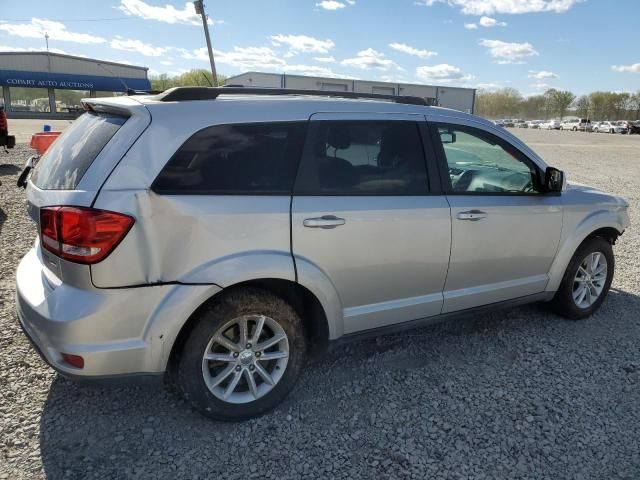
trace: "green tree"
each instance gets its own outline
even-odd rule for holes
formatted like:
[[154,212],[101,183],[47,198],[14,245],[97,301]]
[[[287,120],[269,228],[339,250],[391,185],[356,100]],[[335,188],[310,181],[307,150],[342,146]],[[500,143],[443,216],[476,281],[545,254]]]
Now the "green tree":
[[576,100],[574,105],[576,110],[576,115],[581,118],[590,118],[591,108],[591,102],[589,96],[583,95]]
[[568,109],[574,101],[576,97],[572,92],[568,91],[560,91],[553,89],[547,91],[549,96],[550,106],[550,110],[555,114],[562,120],[566,113]]

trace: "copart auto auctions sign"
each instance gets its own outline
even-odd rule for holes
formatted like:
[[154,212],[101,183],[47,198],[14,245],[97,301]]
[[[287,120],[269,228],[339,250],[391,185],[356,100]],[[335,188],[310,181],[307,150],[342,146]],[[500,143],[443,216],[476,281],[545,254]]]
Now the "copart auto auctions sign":
[[7,78],[4,83],[9,86],[17,86],[38,88],[36,87],[53,88],[78,89],[90,90],[94,89],[94,83],[77,82],[69,81],[41,80],[27,79]]

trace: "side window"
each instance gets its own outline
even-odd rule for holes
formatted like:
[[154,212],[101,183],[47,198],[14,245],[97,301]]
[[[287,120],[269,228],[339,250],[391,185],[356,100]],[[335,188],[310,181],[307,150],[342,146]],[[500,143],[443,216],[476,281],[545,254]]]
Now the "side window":
[[281,123],[262,123],[219,125],[206,128],[196,133],[180,147],[168,162],[154,182],[152,189],[158,193],[170,194],[267,195],[291,195],[295,175],[302,149],[307,122],[283,122]]
[[310,123],[307,139],[296,183],[295,191],[296,195],[343,195],[347,196],[370,195],[420,195],[428,193],[427,173],[423,147],[417,122],[404,121],[318,121]]
[[502,193],[517,194],[532,194],[540,192],[535,167],[505,146],[501,142],[489,135],[471,128],[448,126],[441,125],[437,128],[448,166],[451,188],[454,193],[481,193],[494,195]]

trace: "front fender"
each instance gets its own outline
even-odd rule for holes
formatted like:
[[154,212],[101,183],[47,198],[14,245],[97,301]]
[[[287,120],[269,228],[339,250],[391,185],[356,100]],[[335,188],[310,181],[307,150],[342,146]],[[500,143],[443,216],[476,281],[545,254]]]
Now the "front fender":
[[[549,281],[545,290],[553,292],[557,291],[562,281],[565,272],[571,259],[578,248],[590,234],[597,230],[604,228],[613,228],[621,235],[629,223],[628,215],[625,207],[611,210],[599,210],[591,213],[583,218],[573,228],[565,213],[565,225],[563,225],[563,239],[549,273]],[[565,232],[569,233],[565,237]]]

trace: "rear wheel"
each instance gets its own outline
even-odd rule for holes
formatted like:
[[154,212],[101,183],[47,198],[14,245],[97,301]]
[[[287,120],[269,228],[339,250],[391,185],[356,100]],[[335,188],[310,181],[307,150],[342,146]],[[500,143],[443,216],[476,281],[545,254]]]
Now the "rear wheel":
[[185,397],[203,414],[219,420],[242,420],[260,415],[275,407],[293,388],[303,368],[306,357],[306,339],[302,322],[295,310],[282,299],[265,291],[253,288],[233,291],[222,295],[201,311],[184,345],[177,369],[177,385]]
[[559,289],[552,301],[552,308],[559,314],[570,319],[580,319],[588,317],[598,309],[604,300],[610,288],[614,272],[614,259],[612,246],[610,242],[600,237],[596,237],[587,240],[577,250],[568,266]]

